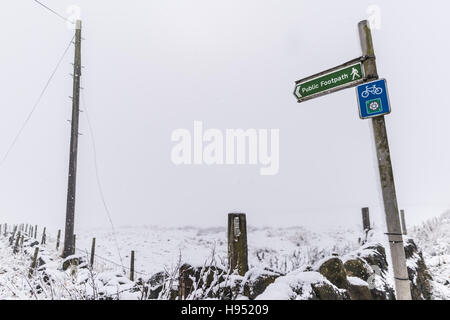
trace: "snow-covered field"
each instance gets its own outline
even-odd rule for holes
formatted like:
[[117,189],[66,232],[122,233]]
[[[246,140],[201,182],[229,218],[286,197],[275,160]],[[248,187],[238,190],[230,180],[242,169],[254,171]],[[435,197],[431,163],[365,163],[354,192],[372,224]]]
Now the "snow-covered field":
[[[94,269],[101,274],[115,277],[116,281],[130,285],[126,279],[129,273],[130,257],[131,250],[135,250],[135,260],[136,278],[142,277],[145,281],[158,272],[173,270],[181,262],[197,266],[202,265],[214,255],[216,259],[225,263],[227,255],[227,241],[225,228],[200,229],[191,227],[179,228],[141,227],[118,228],[115,233],[107,229],[94,229],[77,232],[77,253],[89,255],[92,237],[96,238],[96,253]],[[280,228],[248,228],[249,267],[267,268],[284,273],[305,269],[320,260],[334,254],[343,256],[361,247],[359,239],[364,234],[356,226],[352,229],[342,229],[314,231],[302,227]],[[419,246],[424,252],[424,257],[434,279],[433,283],[434,295],[441,299],[450,299],[450,212],[411,230],[409,236],[416,240]],[[0,299],[21,298],[33,298],[16,292],[29,285],[25,276],[29,268],[29,257],[22,255],[13,256],[5,238],[0,240]],[[58,253],[55,249],[56,240],[54,234],[48,234],[45,254],[52,260],[58,260]],[[66,291],[72,289],[76,291],[80,289],[69,282],[70,274],[59,275]],[[382,230],[374,230],[372,239],[384,243],[385,239]],[[60,296],[68,297],[63,291]],[[103,282],[108,287],[108,279]]]
[[[96,253],[94,269],[104,280],[97,284],[113,294],[118,281],[128,286],[127,279],[129,272],[131,250],[135,250],[135,262],[136,278],[147,280],[153,275],[161,271],[171,272],[177,268],[180,262],[199,266],[211,261],[212,255],[222,265],[226,265],[227,253],[226,229],[222,228],[201,229],[190,227],[183,228],[127,227],[117,229],[115,233],[105,229],[92,229],[77,233],[77,254],[89,257],[92,238],[96,238]],[[282,229],[269,228],[257,229],[249,227],[248,232],[249,262],[250,267],[266,267],[286,273],[295,270],[303,269],[334,253],[342,255],[359,247],[358,238],[361,234],[356,230],[337,230],[325,232],[314,232],[301,227]],[[36,298],[26,292],[31,287],[27,278],[30,262],[31,252],[13,255],[7,239],[3,236],[0,240],[0,299],[13,299]],[[57,271],[60,252],[56,252],[56,235],[49,233],[43,250],[48,259],[56,261],[48,264],[61,284],[59,292],[50,293],[59,298],[84,298],[80,291],[85,288],[71,280],[70,272]],[[90,276],[82,271],[79,280]],[[51,298],[49,293],[38,298]],[[136,294],[126,298],[137,298]]]
[[[227,256],[227,238],[225,228],[200,229],[189,227],[184,228],[130,227],[116,229],[116,240],[111,231],[99,229],[86,231],[79,234],[77,245],[79,252],[90,252],[91,238],[96,237],[97,246],[96,252],[99,256],[98,261],[104,269],[117,267],[101,258],[105,258],[120,264],[119,248],[124,266],[129,266],[130,252],[135,250],[135,269],[145,274],[150,275],[176,265],[179,260],[194,265],[203,265],[205,261],[209,259],[214,249],[216,257],[225,261]],[[267,267],[278,270],[284,273],[312,264],[321,259],[334,253],[342,255],[359,247],[358,238],[361,234],[355,229],[341,229],[324,232],[314,232],[301,227],[278,229],[271,228],[255,229],[250,227],[248,231],[249,265],[257,267]]]

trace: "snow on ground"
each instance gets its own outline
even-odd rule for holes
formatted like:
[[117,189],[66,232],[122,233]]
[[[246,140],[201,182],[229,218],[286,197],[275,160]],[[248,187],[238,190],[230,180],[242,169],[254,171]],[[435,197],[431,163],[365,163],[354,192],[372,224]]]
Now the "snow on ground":
[[6,245],[6,240],[0,242],[0,255],[1,259],[0,272],[0,299],[11,299],[15,298],[20,299],[26,299],[23,288],[27,288],[27,278],[22,275],[27,274],[27,270],[30,264],[29,259],[23,256],[17,257],[13,257],[11,251],[11,247]]
[[[133,249],[136,253],[135,267],[137,271],[136,278],[141,277],[147,279],[156,273],[165,270],[172,271],[180,262],[201,265],[211,258],[213,251],[216,259],[226,263],[227,257],[227,245],[226,230],[222,228],[199,229],[191,227],[179,228],[137,227],[117,228],[115,235],[109,229],[94,229],[77,232],[77,254],[90,255],[92,237],[96,237],[96,254],[94,268],[97,275],[97,287],[108,292],[116,290],[114,282],[118,279],[128,285],[120,276],[122,274],[121,257],[128,277],[129,272],[130,253]],[[250,227],[248,231],[249,263],[251,267],[267,267],[285,273],[302,269],[334,253],[342,255],[359,247],[358,238],[361,234],[355,229],[341,229],[324,232],[314,232],[301,227],[295,227],[282,229],[272,228],[255,229]],[[0,299],[31,299],[27,275],[30,264],[30,253],[12,254],[12,249],[8,244],[7,238],[1,237],[0,242]],[[79,284],[89,274],[80,274],[75,282],[71,281],[70,273],[59,271],[60,265],[59,253],[55,250],[56,242],[55,234],[47,233],[47,244],[43,247],[50,260],[55,260],[49,266],[49,272],[61,279],[61,290],[78,290]],[[57,292],[58,298],[71,298],[66,292]],[[50,298],[42,295],[37,298]],[[120,257],[116,247],[120,248]]]
[[[265,292],[257,297],[257,300],[306,300],[311,296],[312,292],[311,284],[325,283],[332,286],[330,282],[318,272],[304,272],[294,271],[286,276],[276,279],[274,283],[268,287]],[[301,292],[301,295],[298,295],[294,292]]]
[[[91,246],[91,238],[96,237],[96,255],[95,271],[105,275],[122,273],[121,258],[128,275],[128,269],[131,249],[135,251],[137,276],[146,279],[158,272],[175,268],[179,262],[202,265],[211,257],[213,250],[216,258],[225,262],[227,255],[227,241],[225,228],[217,228],[201,229],[192,227],[178,228],[165,228],[146,226],[117,228],[114,236],[110,229],[92,229],[77,231],[77,253],[89,255]],[[322,259],[335,254],[343,256],[361,247],[359,239],[363,234],[356,225],[355,228],[315,231],[301,227],[281,228],[248,228],[249,267],[267,268],[287,274],[304,271],[307,266],[312,266]],[[411,230],[410,235],[424,252],[424,257],[434,279],[433,286],[436,299],[450,299],[450,212]],[[25,276],[29,267],[29,258],[21,255],[12,256],[6,238],[0,241],[0,298],[31,298],[20,295],[21,289],[28,286]],[[48,234],[46,246],[49,256],[58,257],[55,247],[55,234]],[[278,285],[282,290],[278,295],[287,296],[293,293],[287,283],[280,280]],[[374,230],[371,239],[383,243],[385,239],[381,230]],[[311,279],[302,279],[301,287]],[[311,273],[311,278],[318,275]],[[117,249],[120,248],[120,257]]]
[[450,210],[439,217],[427,221],[420,226],[415,227],[412,231],[410,235],[416,242],[419,248],[422,249],[425,262],[431,273],[434,281],[432,282],[433,288],[433,293],[436,299],[450,299]]
[[[118,267],[107,261],[102,261],[102,257],[119,264],[121,260],[116,247],[120,248],[121,256],[124,266],[129,266],[130,252],[135,250],[135,269],[146,275],[151,275],[167,268],[174,267],[179,261],[196,265],[203,265],[206,260],[211,257],[213,249],[218,258],[226,262],[227,252],[227,240],[225,228],[200,229],[191,227],[179,228],[137,227],[117,228],[116,233],[117,242],[111,230],[101,229],[95,229],[78,232],[77,237],[77,243],[78,253],[90,251],[92,237],[96,237],[96,250],[98,266],[105,269]],[[291,228],[263,228],[259,229],[249,228],[248,232],[249,264],[254,267],[267,267],[285,273],[310,265],[334,252],[340,255],[359,248],[358,238],[361,234],[355,229],[341,229],[325,232],[314,232],[301,227],[293,227]],[[54,238],[50,237],[49,243],[53,246]]]
[[[98,272],[83,268],[70,267],[65,271],[61,270],[62,260],[54,249],[43,245],[39,246],[38,263],[36,270],[31,269],[31,256],[35,249],[37,241],[26,236],[23,247],[19,246],[18,250],[14,253],[7,237],[0,235],[0,300],[81,300],[105,298],[118,299],[138,299],[142,294],[138,291],[129,291],[134,287],[134,283],[121,273],[112,271]],[[39,266],[42,261],[42,267]]]

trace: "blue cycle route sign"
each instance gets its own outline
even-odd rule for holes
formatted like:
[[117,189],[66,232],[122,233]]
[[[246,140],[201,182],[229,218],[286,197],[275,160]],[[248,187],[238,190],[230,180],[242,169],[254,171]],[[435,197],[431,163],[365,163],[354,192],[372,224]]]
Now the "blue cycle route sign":
[[363,119],[371,118],[391,113],[389,98],[388,94],[386,80],[384,79],[365,83],[356,87],[356,89],[360,114],[360,118]]

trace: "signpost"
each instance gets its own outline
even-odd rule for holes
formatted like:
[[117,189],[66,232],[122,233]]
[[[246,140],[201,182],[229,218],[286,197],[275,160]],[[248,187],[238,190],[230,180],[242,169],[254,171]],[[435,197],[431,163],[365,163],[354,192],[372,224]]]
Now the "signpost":
[[356,89],[360,114],[361,119],[371,118],[377,156],[380,181],[387,227],[387,233],[391,254],[391,259],[394,275],[396,293],[399,300],[411,300],[411,294],[402,234],[397,203],[395,187],[391,160],[384,115],[390,113],[390,106],[386,80],[379,80],[375,60],[375,56],[371,33],[367,20],[358,23],[361,47],[363,56],[335,68],[327,70],[296,82],[294,93],[299,103],[347,88],[358,86]]
[[[399,216],[393,172],[385,121],[384,114],[371,119],[379,171],[380,183],[382,194],[386,221],[387,229],[387,233],[390,249],[397,299],[402,300],[411,300],[411,292],[409,279],[406,264],[406,260],[402,233]],[[361,21],[358,25],[361,46],[363,54],[374,56],[374,50],[371,32],[368,21]],[[364,67],[367,77],[371,79],[378,79],[378,74],[375,59],[364,61]]]
[[296,83],[294,94],[298,100],[298,102],[302,102],[308,100],[347,88],[353,87],[364,82],[364,74],[362,64],[363,58],[357,58],[342,65],[323,72],[298,81]]
[[387,88],[386,79],[381,79],[383,80],[379,80],[359,85],[356,89],[357,96],[360,113],[360,118],[363,119],[371,118],[391,113],[388,93]]

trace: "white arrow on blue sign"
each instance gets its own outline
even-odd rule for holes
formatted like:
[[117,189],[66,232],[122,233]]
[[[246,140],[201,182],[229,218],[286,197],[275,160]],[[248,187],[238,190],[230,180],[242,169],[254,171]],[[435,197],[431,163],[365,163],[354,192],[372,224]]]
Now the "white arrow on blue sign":
[[387,84],[385,79],[365,83],[356,87],[356,89],[360,114],[361,119],[371,118],[391,113],[389,97],[387,88]]

